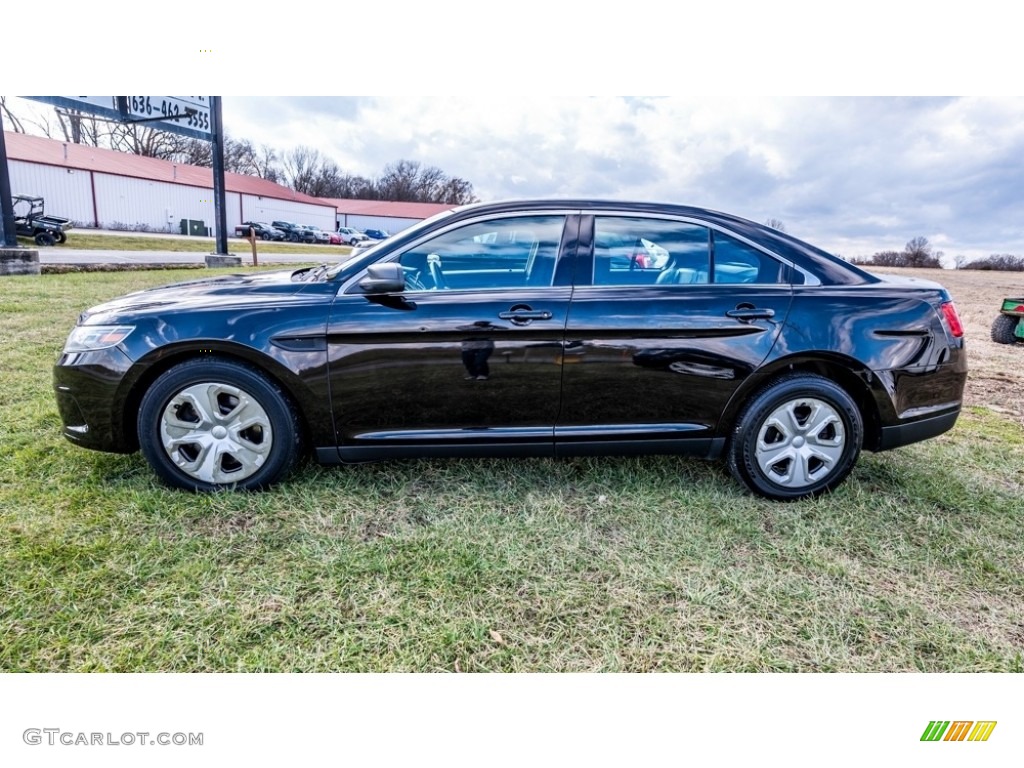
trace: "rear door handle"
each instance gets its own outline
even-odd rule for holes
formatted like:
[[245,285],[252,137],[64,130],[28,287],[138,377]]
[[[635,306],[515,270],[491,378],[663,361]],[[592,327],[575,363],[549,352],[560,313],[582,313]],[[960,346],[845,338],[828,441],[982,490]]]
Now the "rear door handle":
[[775,313],[773,309],[769,308],[738,308],[725,312],[728,317],[744,321],[748,321],[756,319],[768,319],[773,318]]
[[547,320],[552,318],[552,312],[542,310],[538,311],[534,310],[515,310],[511,311],[499,312],[499,318],[505,320],[510,320],[514,322],[518,321],[537,320]]

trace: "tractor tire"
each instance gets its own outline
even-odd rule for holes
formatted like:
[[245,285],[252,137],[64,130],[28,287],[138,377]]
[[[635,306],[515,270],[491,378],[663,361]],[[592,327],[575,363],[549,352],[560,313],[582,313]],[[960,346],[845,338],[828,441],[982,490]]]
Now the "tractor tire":
[[1012,344],[1020,340],[1015,334],[1015,330],[1021,319],[1014,316],[1001,314],[994,319],[991,327],[990,336],[992,341],[1001,344]]
[[56,241],[52,233],[48,232],[40,232],[35,234],[34,241],[38,246],[53,246],[56,242]]

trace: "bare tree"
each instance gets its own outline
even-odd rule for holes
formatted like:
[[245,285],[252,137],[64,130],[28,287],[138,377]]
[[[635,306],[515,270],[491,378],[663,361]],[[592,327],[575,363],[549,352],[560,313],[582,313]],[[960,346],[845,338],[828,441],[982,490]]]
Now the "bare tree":
[[787,232],[783,222],[781,220],[771,217],[764,221],[764,225],[768,227],[776,230],[782,232]]
[[251,159],[253,175],[275,182],[280,182],[282,178],[282,174],[279,168],[279,160],[276,150],[264,144],[257,150],[255,150]]
[[212,168],[213,160],[212,144],[204,140],[192,138],[188,138],[179,145],[178,151],[172,157],[166,158],[175,162],[186,165],[191,165]]
[[101,146],[102,140],[109,132],[109,122],[78,110],[55,108],[55,113],[65,141],[88,146]]
[[323,166],[323,161],[318,150],[305,146],[300,146],[285,154],[283,159],[284,175],[288,185],[293,189],[304,194],[312,194],[311,190],[314,186]]
[[907,242],[904,250],[906,266],[913,267],[936,267],[941,266],[939,257],[942,253],[933,253],[933,250],[926,237],[916,237]]
[[10,125],[13,132],[18,133],[25,133],[25,129],[20,120],[11,110],[7,102],[7,97],[0,96],[0,109],[3,113],[5,125]]
[[376,185],[378,199],[394,201],[417,201],[418,178],[420,171],[420,163],[403,159],[386,166]]
[[188,141],[187,137],[134,123],[114,123],[110,136],[111,149],[138,155],[168,160],[173,160],[184,152]]
[[449,177],[441,170],[433,166],[423,167],[418,161],[400,160],[385,167],[384,172],[376,184],[376,199],[396,201],[417,202],[440,202],[458,204],[475,201],[471,184],[466,180],[455,177]]
[[457,205],[463,205],[479,201],[473,191],[473,185],[469,182],[461,178],[451,177],[447,181],[442,188],[440,196],[435,202]]

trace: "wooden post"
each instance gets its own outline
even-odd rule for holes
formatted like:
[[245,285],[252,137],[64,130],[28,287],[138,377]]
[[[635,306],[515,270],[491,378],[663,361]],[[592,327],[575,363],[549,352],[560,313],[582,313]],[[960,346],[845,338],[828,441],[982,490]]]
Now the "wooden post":
[[253,265],[255,268],[258,264],[257,255],[256,239],[256,235],[254,227],[250,226],[249,229],[249,239],[252,249]]

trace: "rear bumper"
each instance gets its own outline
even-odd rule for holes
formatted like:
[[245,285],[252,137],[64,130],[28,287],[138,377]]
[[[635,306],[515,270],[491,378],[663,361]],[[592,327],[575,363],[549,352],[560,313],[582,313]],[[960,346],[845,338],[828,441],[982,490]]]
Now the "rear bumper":
[[883,451],[931,438],[946,432],[953,427],[960,413],[960,408],[944,414],[926,418],[908,423],[884,427],[881,430],[880,442],[875,451]]

